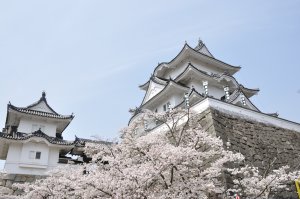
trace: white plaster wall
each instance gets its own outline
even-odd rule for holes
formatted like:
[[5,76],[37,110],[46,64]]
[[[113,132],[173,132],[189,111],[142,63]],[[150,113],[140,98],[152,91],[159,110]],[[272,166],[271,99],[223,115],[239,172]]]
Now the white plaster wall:
[[48,166],[51,167],[56,167],[58,165],[59,155],[59,149],[57,148],[50,148],[49,151],[49,159],[48,164],[49,162]]
[[144,100],[144,104],[145,103],[149,100],[154,96],[158,94],[165,86],[163,85],[158,84],[152,81],[150,81],[150,84],[146,94],[146,96]]
[[[157,112],[164,112],[163,107],[163,106],[169,102],[171,106],[171,107],[175,107],[176,106],[180,103],[182,102],[184,95],[185,94],[179,95],[181,94],[175,94],[170,97],[166,99],[161,101],[157,107]],[[152,110],[152,111],[156,111],[154,110],[156,109]]]
[[213,96],[214,98],[219,99],[223,96],[225,95],[225,94],[224,90],[214,86],[209,86],[208,84],[208,89],[209,95]]
[[[47,166],[48,164],[48,160],[49,148],[45,143],[41,143],[30,142],[22,144],[24,145],[22,149],[20,163],[23,164],[34,165]],[[41,158],[39,159],[30,159],[29,156],[29,152],[31,151],[37,151],[41,152]]]
[[[48,171],[54,168],[58,165],[59,153],[59,149],[54,147],[49,148],[48,144],[42,143],[29,142],[24,144],[18,143],[12,143],[9,148],[7,159],[5,163],[4,170],[10,173],[17,174],[41,175],[46,175],[47,171]],[[30,159],[29,156],[30,151],[37,151],[41,152],[41,159]]]
[[173,107],[175,107],[176,106],[184,100],[184,93],[180,94],[177,94],[173,96],[174,105],[173,103],[172,106]]
[[[208,85],[208,90],[209,96],[213,96],[214,98],[219,99],[223,96],[225,95],[224,90],[213,85],[209,84]],[[204,94],[204,92],[202,80],[198,81],[193,81],[188,83],[187,85],[191,88],[193,85],[194,87],[198,93],[203,94]]]
[[45,127],[43,132],[49,136],[55,137],[56,135],[56,125],[52,123],[39,120],[34,119],[34,120],[25,119],[21,119],[18,129],[19,132],[26,133],[32,133],[32,127],[34,124],[39,126],[43,126]]
[[6,163],[8,162],[13,163],[17,163],[19,162],[22,149],[22,145],[24,144],[20,143],[11,143],[9,146],[6,162]]

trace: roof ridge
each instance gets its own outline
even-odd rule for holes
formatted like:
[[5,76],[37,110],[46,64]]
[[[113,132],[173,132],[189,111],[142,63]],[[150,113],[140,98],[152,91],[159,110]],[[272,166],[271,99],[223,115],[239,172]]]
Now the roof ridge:
[[46,92],[44,90],[42,93],[42,97],[36,102],[26,107],[26,109],[29,109],[37,105],[42,102],[44,102],[46,104],[47,108],[48,108],[54,113],[58,115],[61,115],[59,114],[52,108],[51,107],[47,102],[46,96]]
[[8,104],[8,108],[10,108],[16,111],[27,114],[37,115],[47,117],[63,119],[73,119],[74,117],[73,113],[72,115],[63,115],[55,113],[44,112],[42,111],[29,109],[21,107],[17,107],[11,104]]
[[171,61],[167,62],[162,62],[157,65],[154,70],[154,74],[158,72],[157,71],[159,67],[163,67],[163,65],[168,65],[178,58],[182,52],[186,49],[189,49],[205,57],[206,58],[211,59],[213,61],[217,62],[226,66],[233,69],[233,70],[237,70],[234,72],[237,72],[242,67],[238,66],[234,66],[230,64],[224,62],[214,57],[209,56],[196,50],[186,43],[185,43],[183,47],[180,51]]

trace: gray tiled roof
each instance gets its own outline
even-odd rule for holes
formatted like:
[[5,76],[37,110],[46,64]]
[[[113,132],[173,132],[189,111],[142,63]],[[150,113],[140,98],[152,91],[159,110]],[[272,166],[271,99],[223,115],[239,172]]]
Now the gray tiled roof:
[[17,107],[10,104],[8,105],[8,109],[11,109],[16,111],[19,112],[27,114],[35,115],[40,116],[52,118],[63,119],[71,119],[75,116],[71,115],[63,115],[52,113],[45,112],[34,110],[33,110],[26,108]]
[[22,133],[18,132],[13,134],[4,133],[0,133],[0,138],[2,138],[12,140],[27,140],[33,137],[40,137],[46,139],[49,143],[53,144],[62,145],[75,145],[78,143],[75,141],[72,142],[61,139],[54,137],[49,136],[44,133],[40,130],[37,131],[32,133],[26,134],[28,133]]

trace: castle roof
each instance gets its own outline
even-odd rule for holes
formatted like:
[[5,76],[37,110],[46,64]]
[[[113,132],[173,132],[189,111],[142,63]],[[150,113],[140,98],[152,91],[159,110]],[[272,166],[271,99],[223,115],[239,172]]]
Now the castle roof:
[[107,145],[112,144],[111,142],[101,141],[82,138],[79,138],[75,136],[75,140],[73,141],[69,141],[54,137],[49,136],[40,130],[38,130],[32,133],[25,133],[19,132],[11,134],[5,133],[0,132],[0,159],[6,159],[7,154],[9,145],[9,143],[15,142],[22,143],[22,142],[35,141],[39,142],[43,141],[48,144],[48,145],[57,147],[63,150],[67,153],[69,150],[80,151],[82,152],[82,147],[84,147],[86,143],[106,144]]
[[163,98],[168,96],[168,92],[170,95],[171,91],[173,95],[175,93],[179,94],[183,94],[188,91],[189,91],[190,88],[189,88],[174,81],[175,80],[170,79],[164,88],[156,94],[151,98],[141,104],[140,108],[146,108],[152,104],[158,99]]
[[60,119],[73,119],[74,115],[62,115],[53,110],[53,108],[48,105],[46,98],[46,93],[44,92],[42,92],[42,97],[37,101],[30,105],[26,107],[18,107],[13,105],[9,103],[8,106],[8,110],[13,110],[22,113],[40,116],[45,117]]
[[178,75],[174,80],[174,81],[179,82],[183,81],[184,79],[188,79],[188,80],[192,77],[199,80],[200,80],[201,77],[204,80],[212,80],[210,81],[215,82],[216,85],[220,85],[219,82],[223,80],[225,80],[227,85],[228,84],[231,83],[229,86],[233,87],[235,89],[239,89],[238,88],[242,90],[248,98],[258,93],[259,91],[259,89],[253,89],[247,88],[237,82],[237,80],[232,76],[228,74],[224,73],[220,75],[218,74],[210,74],[195,67],[193,64],[189,63],[186,67],[183,72]]
[[249,98],[258,93],[259,89],[246,88],[236,80],[233,76],[242,67],[230,65],[215,58],[214,57],[203,42],[199,40],[198,45],[194,48],[191,47],[186,43],[176,57],[169,62],[160,63],[155,69],[149,80],[144,84],[139,86],[141,89],[146,91],[145,95],[141,104],[138,108],[131,110],[132,116],[129,122],[136,118],[145,108],[154,111],[165,111],[165,103],[169,101],[176,104],[170,104],[174,107],[185,107],[185,101],[183,98],[184,93],[189,93],[189,102],[190,108],[206,98],[210,98],[233,104],[237,106],[253,110],[260,112],[258,108],[251,102]]
[[158,84],[162,85],[166,85],[166,84],[168,80],[154,76],[155,75],[151,75],[150,79],[145,83],[139,86],[139,88],[143,90],[147,90],[150,84],[150,81],[152,81]]
[[60,150],[66,150],[66,151],[70,150],[75,147],[82,147],[81,143],[77,141],[68,141],[54,137],[49,136],[41,131],[42,130],[39,130],[32,133],[23,133],[19,132],[10,134],[6,133],[0,132],[0,159],[1,159],[5,160],[7,156],[9,145],[11,143],[17,143],[15,142],[21,143],[25,143],[30,141],[37,142],[44,142],[48,145],[52,147],[60,148]]
[[69,145],[75,145],[75,142],[72,142],[61,139],[54,137],[49,136],[41,131],[42,130],[39,130],[32,133],[19,133],[21,132],[16,133],[13,135],[6,133],[0,133],[0,138],[10,140],[28,140],[32,138],[38,137],[40,138],[44,138],[49,144],[60,145],[68,146]]
[[15,106],[10,103],[8,104],[7,109],[7,114],[5,126],[17,126],[19,122],[21,117],[25,118],[23,117],[29,118],[27,117],[43,118],[51,120],[58,121],[59,123],[57,130],[58,133],[62,133],[66,127],[67,127],[74,117],[74,115],[73,114],[69,115],[62,115],[57,113],[48,103],[46,99],[46,93],[42,91],[42,96],[39,100],[28,106],[24,107],[19,107]]
[[8,108],[9,112],[11,110],[16,111],[20,113],[23,113],[33,115],[45,117],[59,119],[73,119],[74,116],[72,115],[62,115],[55,113],[51,113],[42,111],[34,110],[26,108],[13,106],[12,104],[8,104]]
[[206,55],[211,57],[214,58],[214,57],[208,49],[201,39],[199,39],[198,42],[198,44],[194,49],[199,52]]
[[214,67],[215,67],[224,72],[226,71],[231,75],[240,70],[241,66],[234,66],[221,61],[213,57],[205,46],[205,48],[208,52],[205,53],[200,50],[204,48],[204,46],[195,49],[191,47],[186,43],[181,50],[178,55],[169,62],[165,62],[161,63],[155,68],[154,73],[155,76],[162,77],[164,72],[169,69],[171,69],[175,68],[178,63],[187,58],[191,58],[191,57],[202,61],[206,63],[210,63],[214,65]]
[[260,90],[258,88],[252,89],[244,87],[241,83],[239,86],[241,90],[242,90],[246,97],[247,96],[249,98],[254,95],[256,95]]

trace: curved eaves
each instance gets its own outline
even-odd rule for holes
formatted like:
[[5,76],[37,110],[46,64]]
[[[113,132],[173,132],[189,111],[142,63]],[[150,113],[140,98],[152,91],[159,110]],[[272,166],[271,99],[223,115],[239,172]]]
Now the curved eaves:
[[248,98],[252,97],[252,96],[257,94],[260,90],[261,89],[255,88],[257,89],[253,89],[247,88],[240,84],[240,88],[243,92]]
[[52,137],[49,136],[43,133],[34,133],[24,136],[12,136],[8,134],[4,133],[0,133],[0,138],[2,138],[12,140],[20,140],[18,141],[25,140],[29,140],[33,138],[44,138],[49,144],[62,145],[67,146],[74,145],[74,142],[68,142],[64,140],[60,140],[56,138]]
[[175,82],[179,81],[180,78],[184,76],[187,72],[189,72],[190,69],[194,70],[200,74],[201,74],[209,78],[212,78],[212,76],[203,71],[202,71],[198,69],[190,63],[189,63],[185,69],[184,69],[182,73],[180,73],[175,79],[174,77],[174,81],[177,81]]
[[74,117],[74,115],[62,115],[51,113],[39,111],[29,109],[25,108],[22,108],[16,107],[10,104],[8,104],[8,111],[9,113],[9,109],[13,110],[17,112],[26,114],[39,116],[43,117],[59,119],[63,119],[72,120]]
[[188,44],[185,44],[183,48],[181,50],[177,55],[175,58],[174,58],[169,62],[165,62],[161,63],[156,67],[154,71],[154,75],[157,76],[158,71],[162,69],[164,67],[171,67],[168,65],[170,65],[174,62],[181,57],[185,50],[189,50],[189,51],[197,54],[202,56],[202,57],[210,60],[215,62],[215,63],[223,65],[228,68],[228,69],[233,71],[233,73],[234,73],[240,70],[241,67],[239,66],[233,66],[219,60],[213,57],[211,57],[207,55],[197,51],[189,46]]
[[242,91],[239,91],[239,93],[236,97],[231,100],[232,105],[233,104],[237,104],[235,103],[240,102],[241,93],[242,94],[245,96],[246,104],[252,108],[256,111],[261,112],[251,101]]
[[175,86],[180,89],[188,91],[187,90],[190,88],[179,84],[172,80],[169,80],[167,84],[163,89],[150,99],[146,102],[143,105],[142,103],[140,107],[144,107],[145,106],[151,102],[159,96],[160,96],[167,90],[172,86]]

